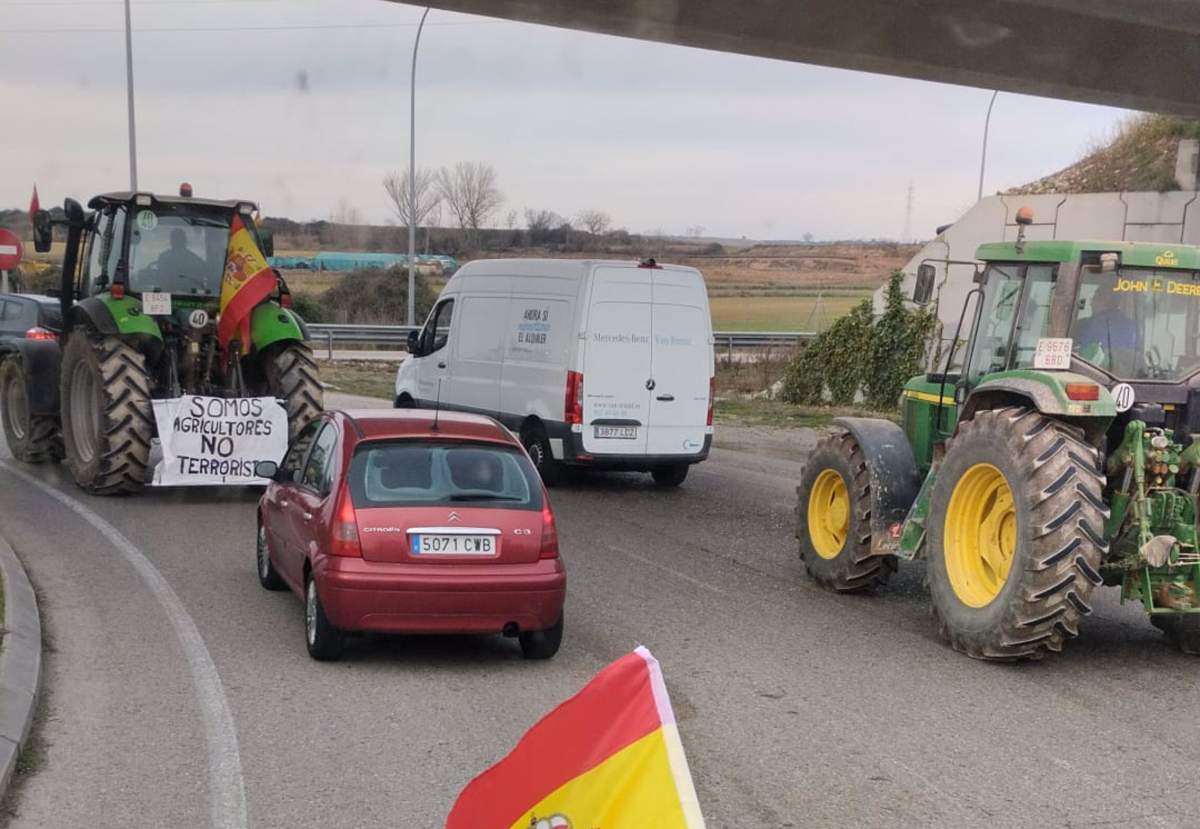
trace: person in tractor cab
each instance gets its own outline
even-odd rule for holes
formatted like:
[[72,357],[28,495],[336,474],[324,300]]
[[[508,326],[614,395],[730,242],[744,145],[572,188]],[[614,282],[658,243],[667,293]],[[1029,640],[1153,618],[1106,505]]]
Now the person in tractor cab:
[[161,277],[172,279],[182,276],[194,277],[199,274],[203,274],[206,268],[206,262],[188,248],[187,234],[183,228],[178,227],[171,230],[170,237],[170,247],[159,256],[156,263],[157,272]]
[[1124,306],[1119,293],[1112,288],[1101,284],[1091,298],[1091,316],[1077,320],[1073,330],[1074,348],[1081,357],[1120,376],[1133,376],[1138,353],[1139,334],[1136,323]]

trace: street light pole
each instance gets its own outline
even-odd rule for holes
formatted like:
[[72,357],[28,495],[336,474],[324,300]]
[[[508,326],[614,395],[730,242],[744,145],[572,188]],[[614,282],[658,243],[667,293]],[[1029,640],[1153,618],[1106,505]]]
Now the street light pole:
[[987,111],[983,135],[978,189],[977,198],[977,202],[982,199],[982,195],[987,151],[988,135],[990,124],[990,120],[994,103],[998,94],[998,90],[994,90],[991,97]]
[[415,86],[418,49],[425,20],[431,8],[426,7],[422,15],[414,40],[410,81],[410,155],[409,178],[409,212],[408,277],[408,293],[407,326],[415,326],[415,281],[416,265],[415,260],[417,211],[415,149]]
[[136,191],[138,187],[137,178],[134,88],[130,0],[124,0],[126,52],[127,84],[128,139],[129,146],[130,182],[131,191]]

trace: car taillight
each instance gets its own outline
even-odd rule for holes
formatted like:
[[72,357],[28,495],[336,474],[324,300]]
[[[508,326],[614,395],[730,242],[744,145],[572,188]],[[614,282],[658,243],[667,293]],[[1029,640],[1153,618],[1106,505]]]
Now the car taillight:
[[713,421],[715,394],[715,376],[711,376],[709,386],[708,406],[707,407],[706,426],[713,426]]
[[329,554],[337,556],[361,557],[362,553],[357,524],[356,515],[348,487],[343,487],[339,499],[334,515],[331,532]]
[[1068,399],[1080,401],[1095,401],[1099,400],[1099,386],[1095,384],[1085,383],[1068,383],[1065,388]]
[[564,410],[564,418],[567,424],[583,424],[582,407],[582,392],[583,376],[581,372],[567,371]]
[[57,336],[54,332],[40,326],[36,326],[29,329],[25,332],[24,338],[28,340],[53,341],[57,341]]
[[542,530],[541,545],[539,555],[539,559],[551,559],[559,557],[559,548],[555,521],[547,499],[542,509]]

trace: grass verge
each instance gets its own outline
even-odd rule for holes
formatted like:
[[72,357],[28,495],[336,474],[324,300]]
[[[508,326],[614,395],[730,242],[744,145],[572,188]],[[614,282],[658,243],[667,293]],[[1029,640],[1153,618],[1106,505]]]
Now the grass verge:
[[321,380],[328,386],[328,390],[347,394],[393,400],[396,374],[399,364],[385,361],[338,361],[318,360]]
[[899,416],[893,412],[880,412],[850,407],[830,407],[798,406],[775,400],[738,398],[717,400],[714,407],[714,418],[717,425],[760,426],[776,428],[827,428],[834,418],[844,416],[871,417],[882,418],[897,421]]

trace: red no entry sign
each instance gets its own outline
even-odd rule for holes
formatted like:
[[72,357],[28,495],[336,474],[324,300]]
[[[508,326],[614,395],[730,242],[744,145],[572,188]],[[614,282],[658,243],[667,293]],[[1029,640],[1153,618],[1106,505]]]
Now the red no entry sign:
[[6,229],[0,227],[0,270],[12,270],[18,266],[22,257],[22,244],[18,237]]

